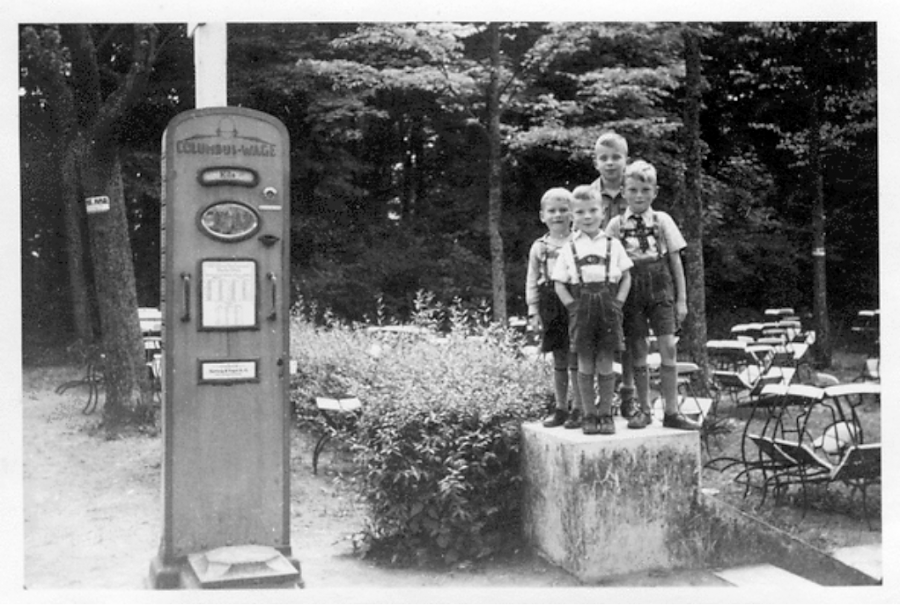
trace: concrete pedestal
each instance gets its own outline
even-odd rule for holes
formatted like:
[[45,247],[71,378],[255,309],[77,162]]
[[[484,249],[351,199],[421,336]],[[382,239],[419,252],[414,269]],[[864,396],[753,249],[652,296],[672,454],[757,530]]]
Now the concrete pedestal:
[[627,429],[625,420],[616,416],[616,435],[585,435],[579,430],[543,427],[540,423],[528,423],[522,426],[523,474],[525,486],[525,530],[527,537],[542,556],[565,569],[584,582],[595,582],[607,577],[653,569],[670,569],[679,567],[678,549],[684,527],[698,494],[701,468],[699,433],[663,428],[657,418],[651,426],[641,430]]
[[244,545],[240,546],[223,547],[208,551],[189,555],[184,560],[166,566],[159,556],[151,561],[150,584],[153,589],[182,589],[297,588],[303,585],[300,575],[299,562],[282,554],[271,546]]

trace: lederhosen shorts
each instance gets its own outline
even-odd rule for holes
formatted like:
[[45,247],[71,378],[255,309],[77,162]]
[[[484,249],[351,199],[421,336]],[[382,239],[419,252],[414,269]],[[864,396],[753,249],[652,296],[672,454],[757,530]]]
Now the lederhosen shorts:
[[624,349],[622,305],[616,299],[618,284],[609,281],[609,267],[611,251],[607,246],[606,269],[606,281],[586,283],[582,279],[580,266],[572,243],[572,250],[578,272],[579,283],[573,287],[573,295],[575,303],[570,310],[570,325],[572,348],[580,356],[595,356],[602,348],[617,352]]
[[549,352],[559,350],[568,351],[570,347],[569,334],[569,317],[568,312],[557,294],[552,281],[547,281],[538,285],[538,313],[542,323],[541,352]]
[[631,270],[632,279],[630,291],[623,308],[625,334],[629,339],[647,337],[651,326],[656,336],[674,334],[677,328],[674,305],[674,286],[667,258],[663,256],[651,261],[635,263]]
[[571,323],[573,346],[577,355],[595,356],[597,352],[603,349],[619,351],[624,349],[622,305],[616,300],[617,284],[599,282],[601,283],[590,283],[574,286],[576,303],[571,310],[572,319]]

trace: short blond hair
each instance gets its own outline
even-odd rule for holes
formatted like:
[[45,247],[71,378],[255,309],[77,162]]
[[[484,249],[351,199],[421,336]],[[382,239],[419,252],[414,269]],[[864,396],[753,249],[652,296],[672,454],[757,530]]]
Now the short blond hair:
[[592,185],[579,185],[572,191],[572,195],[575,200],[585,201],[589,201],[598,199],[597,195],[597,191]]
[[626,180],[630,178],[657,186],[657,173],[655,167],[647,161],[641,160],[635,160],[626,167],[624,177]]
[[621,135],[613,131],[608,131],[602,133],[598,138],[594,147],[594,152],[595,156],[599,154],[602,147],[609,147],[623,152],[623,155],[628,156],[628,144],[625,138]]
[[565,188],[561,187],[555,187],[547,190],[543,195],[541,199],[541,210],[545,209],[546,205],[551,201],[556,201],[561,200],[566,202],[571,207],[573,200],[572,192]]

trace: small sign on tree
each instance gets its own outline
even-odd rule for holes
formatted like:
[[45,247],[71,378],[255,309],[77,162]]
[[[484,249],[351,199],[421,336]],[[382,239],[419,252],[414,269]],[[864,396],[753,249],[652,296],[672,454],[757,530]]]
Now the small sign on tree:
[[108,196],[94,196],[85,198],[86,210],[87,214],[94,214],[108,212],[110,208],[110,200]]

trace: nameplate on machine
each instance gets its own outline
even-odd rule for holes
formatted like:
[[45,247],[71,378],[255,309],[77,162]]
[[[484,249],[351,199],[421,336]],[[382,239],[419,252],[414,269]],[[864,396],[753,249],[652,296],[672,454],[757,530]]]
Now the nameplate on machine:
[[238,382],[258,382],[258,360],[201,361],[199,380],[201,384],[210,384],[223,383],[232,384]]

